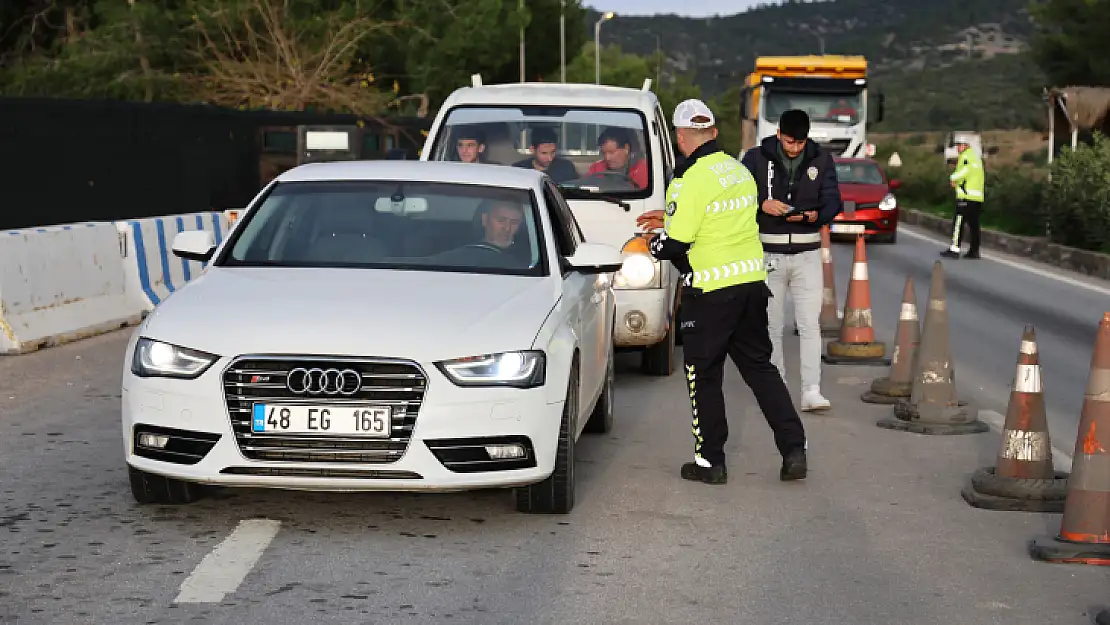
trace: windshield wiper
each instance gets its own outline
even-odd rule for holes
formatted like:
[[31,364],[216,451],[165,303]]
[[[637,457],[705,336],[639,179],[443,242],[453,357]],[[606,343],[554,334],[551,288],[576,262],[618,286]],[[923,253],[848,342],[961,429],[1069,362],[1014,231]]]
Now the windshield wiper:
[[568,199],[584,199],[605,201],[620,206],[628,213],[631,209],[630,204],[617,198],[594,191],[578,187],[572,187],[557,185],[564,197]]

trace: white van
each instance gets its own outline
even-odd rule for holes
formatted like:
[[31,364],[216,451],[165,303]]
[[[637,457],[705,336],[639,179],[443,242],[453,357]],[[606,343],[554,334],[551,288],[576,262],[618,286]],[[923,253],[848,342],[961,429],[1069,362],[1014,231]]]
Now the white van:
[[669,376],[673,371],[679,297],[678,273],[670,263],[654,261],[637,235],[636,217],[646,211],[665,208],[665,190],[672,177],[675,161],[668,119],[646,79],[642,90],[590,84],[552,83],[518,83],[484,86],[476,75],[472,86],[458,89],[449,96],[439,110],[420,155],[421,160],[461,160],[459,146],[481,141],[480,163],[530,167],[532,134],[536,131],[556,136],[558,166],[547,169],[580,225],[585,240],[613,245],[625,253],[625,266],[615,277],[616,309],[615,343],[618,350],[643,350],[643,371],[655,375]]

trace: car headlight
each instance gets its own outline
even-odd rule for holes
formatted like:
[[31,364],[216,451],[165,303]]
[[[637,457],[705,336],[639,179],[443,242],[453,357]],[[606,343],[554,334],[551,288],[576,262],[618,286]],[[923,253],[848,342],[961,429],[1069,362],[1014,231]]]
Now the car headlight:
[[459,386],[504,386],[520,388],[529,388],[543,385],[545,381],[546,360],[544,352],[535,350],[480,355],[439,362],[435,364],[452,382]]
[[163,377],[193,379],[200,376],[217,360],[218,356],[143,337],[137,341],[131,364],[131,372],[140,377]]
[[897,200],[893,194],[888,193],[880,202],[879,205],[880,210],[894,210],[897,206]]

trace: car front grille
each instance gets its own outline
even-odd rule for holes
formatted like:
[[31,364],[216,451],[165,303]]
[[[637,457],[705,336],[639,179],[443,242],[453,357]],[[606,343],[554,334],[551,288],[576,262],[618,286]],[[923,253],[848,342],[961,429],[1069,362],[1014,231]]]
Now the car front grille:
[[[251,357],[234,360],[223,375],[224,393],[235,439],[242,454],[251,460],[335,463],[389,463],[401,458],[409,445],[416,420],[426,389],[426,375],[414,362],[401,360],[362,358],[337,358],[317,356]],[[387,438],[369,438],[348,436],[253,433],[251,426],[252,407],[255,402],[274,402],[337,406],[389,406],[391,410],[391,436]],[[289,372],[297,368],[314,369],[353,369],[361,375],[361,387],[349,395],[311,395],[291,392],[286,383]]]

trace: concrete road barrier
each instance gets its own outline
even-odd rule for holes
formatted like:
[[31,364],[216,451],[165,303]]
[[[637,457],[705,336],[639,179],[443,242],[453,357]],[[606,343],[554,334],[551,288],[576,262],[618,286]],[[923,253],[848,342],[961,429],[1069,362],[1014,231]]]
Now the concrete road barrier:
[[173,238],[182,231],[205,230],[213,233],[217,245],[221,244],[228,230],[228,220],[223,212],[203,212],[115,222],[121,238],[121,249],[126,288],[130,302],[137,310],[148,312],[182,286],[202,273],[207,268],[205,264],[176,257],[172,251]]
[[129,303],[120,253],[120,242],[115,225],[109,221],[24,229],[0,232],[0,354],[18,354],[90,336],[138,322],[141,310]]

